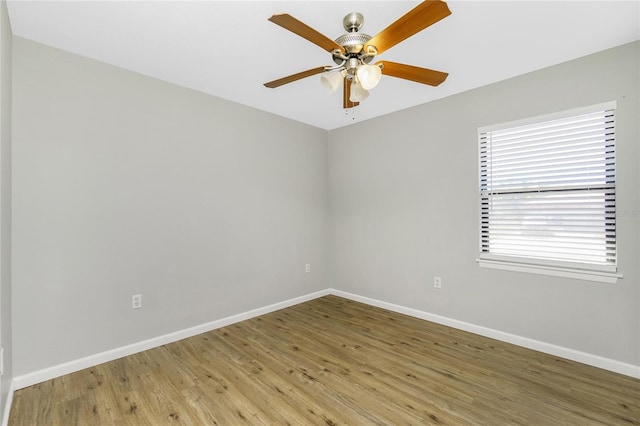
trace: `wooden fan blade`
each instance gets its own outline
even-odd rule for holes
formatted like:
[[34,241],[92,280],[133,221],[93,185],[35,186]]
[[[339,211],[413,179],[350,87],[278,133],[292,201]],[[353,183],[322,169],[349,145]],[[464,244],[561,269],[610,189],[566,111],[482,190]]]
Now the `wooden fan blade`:
[[287,14],[282,14],[278,15],[274,15],[270,18],[268,20],[302,37],[329,52],[332,52],[337,49],[344,53],[344,48],[332,40],[305,24],[293,17]]
[[343,82],[343,107],[344,109],[351,108],[355,107],[359,105],[359,102],[352,102],[350,99],[351,81],[346,78],[345,78]]
[[367,46],[374,46],[379,54],[446,17],[452,13],[444,1],[436,0],[425,0],[413,9],[408,12],[379,33],[366,43],[365,50],[366,51]]
[[433,86],[437,86],[443,82],[447,77],[448,73],[398,63],[386,61],[378,61],[376,65],[381,64],[383,65],[382,74],[399,78],[410,80],[416,82]]
[[274,88],[314,75],[321,73],[325,71],[325,67],[323,66],[291,75],[266,83],[263,85],[269,88]]

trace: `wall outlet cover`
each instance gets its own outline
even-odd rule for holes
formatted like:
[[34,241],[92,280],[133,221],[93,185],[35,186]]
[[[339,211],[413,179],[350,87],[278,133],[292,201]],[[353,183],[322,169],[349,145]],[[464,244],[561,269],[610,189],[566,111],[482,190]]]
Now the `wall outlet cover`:
[[135,294],[137,295],[132,295],[132,309],[137,309],[142,307],[142,298],[141,294]]

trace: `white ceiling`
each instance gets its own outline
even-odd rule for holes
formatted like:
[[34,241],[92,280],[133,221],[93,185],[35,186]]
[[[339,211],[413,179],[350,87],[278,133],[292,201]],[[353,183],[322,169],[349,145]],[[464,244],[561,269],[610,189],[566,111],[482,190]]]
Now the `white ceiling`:
[[[265,88],[262,83],[315,67],[333,64],[329,53],[267,20],[273,14],[288,13],[332,39],[344,33],[341,20],[348,12],[357,11],[364,15],[365,22],[361,32],[374,35],[415,6],[418,1],[185,1],[110,1],[8,0],[10,23],[15,35],[213,95],[326,129],[332,129],[352,124],[355,118],[342,109],[341,92],[329,96],[321,87],[317,75],[274,89]],[[640,39],[640,1],[506,1],[455,0],[447,2],[453,14],[384,53],[378,58],[448,72],[449,78],[437,88],[387,76],[354,111],[356,122],[372,118]]]

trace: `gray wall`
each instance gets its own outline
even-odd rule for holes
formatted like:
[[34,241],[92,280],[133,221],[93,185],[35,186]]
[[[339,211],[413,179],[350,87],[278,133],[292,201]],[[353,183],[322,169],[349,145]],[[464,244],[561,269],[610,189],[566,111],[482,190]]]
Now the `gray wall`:
[[[330,287],[640,366],[639,212],[639,43],[628,45],[342,129],[327,132],[14,37],[13,46],[13,369],[17,376]],[[614,285],[482,269],[474,262],[478,254],[477,127],[611,100],[618,101],[618,160],[619,264],[625,278]],[[143,309],[132,311],[129,298],[135,293],[143,293]],[[443,277],[443,289],[433,289],[433,275]],[[304,263],[312,263],[312,274],[304,274]]]
[[[325,263],[327,227],[327,132],[15,37],[13,53],[13,291],[14,367],[16,376],[306,294],[326,288]],[[143,309],[131,310],[131,294],[143,294]],[[304,273],[305,263],[312,264],[312,273]]]
[[4,374],[0,381],[0,418],[5,414],[1,412],[4,408],[13,375],[12,358],[12,320],[11,297],[11,138],[12,130],[11,97],[12,87],[11,74],[12,36],[5,1],[0,1],[0,8],[0,344],[4,349]]
[[[634,43],[341,129],[329,132],[329,181],[330,204],[329,283],[334,288],[536,340],[640,366],[639,211],[639,56],[640,44]],[[617,189],[619,269],[625,276],[615,285],[479,268],[475,261],[478,256],[478,202],[477,127],[594,104],[617,100]],[[442,276],[442,289],[433,289],[433,276]]]

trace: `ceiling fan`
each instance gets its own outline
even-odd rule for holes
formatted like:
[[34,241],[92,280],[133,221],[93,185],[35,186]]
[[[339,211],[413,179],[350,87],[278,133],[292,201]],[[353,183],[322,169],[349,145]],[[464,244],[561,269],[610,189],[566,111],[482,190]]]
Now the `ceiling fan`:
[[343,108],[353,108],[368,96],[368,91],[376,86],[383,74],[433,86],[437,86],[447,78],[448,73],[387,61],[381,61],[371,64],[375,56],[381,53],[448,16],[451,12],[445,2],[440,0],[425,0],[373,37],[359,32],[364,20],[360,13],[354,12],[347,15],[342,22],[347,33],[339,37],[334,41],[288,14],[274,15],[268,20],[304,38],[331,53],[335,65],[318,67],[287,76],[264,84],[267,88],[275,88],[320,73],[322,85],[331,93],[335,92],[342,82],[343,88]]

